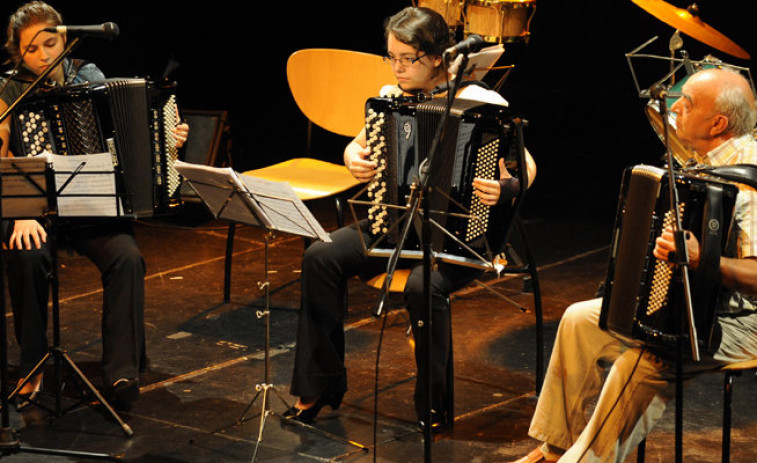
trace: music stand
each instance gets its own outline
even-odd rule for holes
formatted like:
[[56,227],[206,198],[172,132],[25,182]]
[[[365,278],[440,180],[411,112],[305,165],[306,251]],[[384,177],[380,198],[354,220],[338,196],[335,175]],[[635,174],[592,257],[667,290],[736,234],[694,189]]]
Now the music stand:
[[[4,439],[11,438],[13,433],[7,425],[8,401],[26,385],[32,377],[41,372],[50,358],[54,359],[55,410],[49,410],[58,417],[62,415],[62,392],[60,384],[60,369],[64,362],[121,426],[127,436],[133,435],[133,431],[118,415],[95,387],[70,358],[60,344],[59,302],[58,291],[56,233],[55,217],[60,215],[60,206],[64,213],[75,211],[67,205],[64,191],[71,185],[72,196],[76,196],[88,175],[111,176],[113,188],[101,193],[91,193],[88,198],[95,196],[105,197],[110,202],[115,195],[115,180],[109,154],[87,156],[88,161],[72,156],[67,163],[78,163],[74,171],[58,172],[66,177],[57,182],[52,160],[58,156],[40,156],[32,158],[5,158],[0,161],[0,175],[5,183],[1,193],[0,207],[2,218],[30,219],[45,218],[51,257],[50,280],[52,295],[53,342],[46,354],[8,396],[7,389],[7,332],[4,319],[2,323],[3,360],[3,379],[2,396]],[[3,450],[31,452],[67,456],[76,456],[97,459],[116,459],[111,455],[50,449],[36,449],[20,447],[16,440],[0,445]],[[93,162],[94,169],[85,167],[91,158]],[[101,170],[104,162],[111,169]],[[35,405],[48,409],[35,401]],[[4,294],[2,305],[5,314]]]
[[[110,153],[88,155],[72,156],[61,156],[49,154],[27,159],[34,172],[39,172],[39,168],[32,167],[34,162],[45,165],[46,185],[43,189],[20,165],[19,160],[3,158],[2,163],[10,164],[17,173],[13,175],[26,180],[26,184],[11,183],[12,190],[6,189],[3,193],[3,198],[13,198],[27,202],[35,199],[28,190],[33,188],[43,193],[40,197],[47,201],[47,206],[40,216],[38,209],[32,209],[32,214],[10,211],[21,215],[5,215],[9,218],[36,218],[41,217],[45,218],[51,257],[51,271],[50,278],[52,298],[53,343],[47,353],[9,396],[13,397],[34,376],[41,372],[49,359],[53,358],[55,366],[54,378],[56,386],[54,414],[59,417],[67,411],[62,411],[62,393],[60,385],[60,368],[63,362],[98,400],[121,427],[127,436],[133,436],[133,430],[124,422],[98,390],[76,365],[61,346],[59,314],[59,282],[57,270],[57,217],[119,217],[123,212],[116,192],[115,175]],[[20,195],[17,189],[23,190]]]
[[[259,429],[252,461],[255,461],[267,417],[276,414],[270,410],[268,391],[272,389],[287,409],[290,407],[270,381],[270,318],[269,243],[278,231],[328,242],[332,240],[287,182],[277,182],[247,175],[239,174],[231,168],[220,168],[177,161],[175,167],[194,190],[215,218],[262,228],[266,230],[265,241],[264,264],[265,281],[258,286],[264,291],[265,309],[256,311],[256,318],[264,318],[265,328],[264,361],[264,382],[256,385],[256,393],[234,425],[247,421],[245,416],[262,393],[262,400]],[[366,448],[340,437],[331,435],[315,428],[311,428],[330,437],[350,443],[361,448]],[[295,421],[290,422],[310,427],[306,424]]]

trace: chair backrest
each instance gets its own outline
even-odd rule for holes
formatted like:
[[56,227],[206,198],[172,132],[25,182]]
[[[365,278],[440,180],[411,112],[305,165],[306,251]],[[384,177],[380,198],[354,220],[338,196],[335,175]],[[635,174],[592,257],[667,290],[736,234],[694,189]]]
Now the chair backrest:
[[365,103],[368,98],[377,96],[382,86],[396,83],[391,67],[382,61],[382,57],[374,54],[335,49],[303,49],[292,54],[287,61],[287,77],[290,89],[296,103],[305,116],[313,123],[331,132],[345,136],[355,136],[365,126]]

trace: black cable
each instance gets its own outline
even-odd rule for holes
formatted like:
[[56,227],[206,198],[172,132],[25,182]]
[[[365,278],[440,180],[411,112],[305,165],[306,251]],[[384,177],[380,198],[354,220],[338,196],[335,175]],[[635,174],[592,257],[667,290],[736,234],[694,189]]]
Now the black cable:
[[377,348],[375,368],[374,389],[373,431],[373,461],[376,462],[377,454],[377,444],[378,408],[379,373],[380,359],[381,347],[383,342],[383,338],[386,326],[386,321],[388,316],[387,311],[384,311],[382,319],[382,325],[379,334],[379,338]]
[[584,458],[602,430],[604,426],[625,392],[640,362],[643,355],[647,350],[646,347],[640,349],[639,355],[626,381],[612,406],[602,421],[597,431],[594,436],[588,444],[581,456],[578,460],[579,462]]

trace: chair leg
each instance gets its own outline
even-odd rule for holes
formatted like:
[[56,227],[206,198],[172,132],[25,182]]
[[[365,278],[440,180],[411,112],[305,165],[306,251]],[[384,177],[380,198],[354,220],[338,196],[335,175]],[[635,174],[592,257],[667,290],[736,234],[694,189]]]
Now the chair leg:
[[[454,423],[454,372],[453,353],[452,328],[450,323],[449,350],[449,354],[447,362],[447,391],[445,407],[446,405],[446,415],[449,421],[448,423],[451,427]],[[451,314],[451,302],[448,297],[448,305]]]
[[[730,463],[730,458],[731,423],[732,415],[732,406],[733,378],[736,372],[730,371],[725,372],[723,399],[723,411],[722,436],[721,459],[722,463]],[[678,453],[680,442],[678,442],[681,424],[680,420],[681,416],[679,411],[682,404],[677,395],[676,404],[676,449]],[[646,439],[637,446],[637,463],[644,463]],[[677,453],[676,457],[681,458]]]
[[645,459],[646,439],[645,439],[641,441],[637,447],[637,463],[644,463]]
[[224,303],[230,302],[231,264],[232,266],[233,248],[236,224],[231,221],[228,226],[225,260],[224,271],[223,298]]
[[543,309],[537,267],[532,253],[531,248],[520,217],[515,218],[515,227],[520,236],[526,255],[528,273],[531,281],[531,288],[533,292],[536,330],[536,366],[535,393],[539,397],[544,379],[544,345],[543,322]]
[[[675,385],[676,389],[675,410],[675,437],[674,441],[675,447],[675,459],[676,463],[681,463],[683,458],[683,445],[682,441],[683,437],[683,369],[680,357],[676,363],[676,376]],[[683,341],[679,340],[680,344]],[[680,351],[678,355],[680,356]]]
[[[337,227],[341,229],[344,225],[344,210],[343,201],[338,193],[335,197],[335,205],[337,217]],[[345,310],[347,310],[349,302],[348,297],[348,284],[345,282],[343,293],[342,297]]]
[[335,195],[335,203],[337,214],[337,224],[338,228],[342,228],[345,222],[344,219],[344,208],[343,201],[340,195]]
[[722,463],[728,463],[730,460],[730,449],[731,427],[731,420],[733,381],[734,372],[725,372],[723,404],[722,455]]

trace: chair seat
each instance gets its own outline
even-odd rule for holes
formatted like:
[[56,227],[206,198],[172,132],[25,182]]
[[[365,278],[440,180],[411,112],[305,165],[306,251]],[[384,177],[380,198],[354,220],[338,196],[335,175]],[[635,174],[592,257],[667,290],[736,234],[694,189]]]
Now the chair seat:
[[[392,292],[400,292],[404,291],[405,286],[410,274],[410,269],[396,269],[393,275],[389,290]],[[382,273],[366,281],[366,284],[376,289],[382,289],[388,273]]]
[[724,372],[745,370],[757,368],[757,359],[753,359],[745,361],[732,363],[725,365],[719,369]]
[[295,158],[269,166],[244,172],[243,174],[274,181],[288,182],[300,199],[307,200],[328,197],[345,191],[359,184],[345,166],[310,158]]

